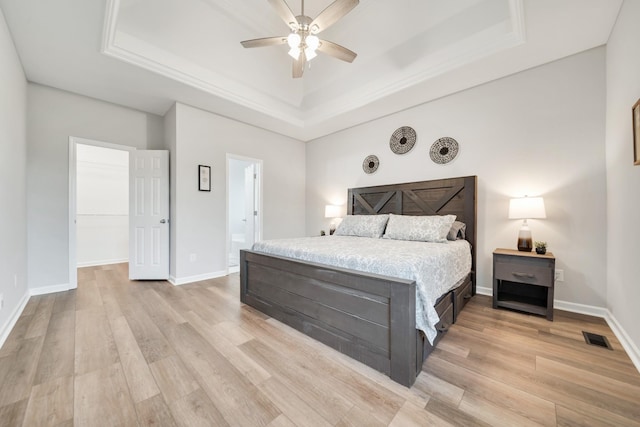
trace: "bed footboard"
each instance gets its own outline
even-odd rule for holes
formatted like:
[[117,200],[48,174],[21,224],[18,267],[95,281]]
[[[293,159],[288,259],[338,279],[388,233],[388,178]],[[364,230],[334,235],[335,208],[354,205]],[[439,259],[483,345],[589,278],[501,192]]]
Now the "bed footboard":
[[415,323],[415,282],[372,274],[359,272],[243,250],[240,255],[241,301],[339,351],[387,375],[396,382],[409,387],[414,383],[422,363],[415,363],[422,358],[417,346]]

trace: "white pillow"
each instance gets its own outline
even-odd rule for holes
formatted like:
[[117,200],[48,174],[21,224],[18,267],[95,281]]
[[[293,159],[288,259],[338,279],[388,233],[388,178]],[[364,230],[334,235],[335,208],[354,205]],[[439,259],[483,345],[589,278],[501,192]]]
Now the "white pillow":
[[389,217],[386,213],[381,215],[347,215],[338,226],[334,234],[340,236],[354,236],[363,237],[380,238],[383,234]]
[[436,216],[412,216],[396,215],[390,214],[384,237],[389,239],[418,241],[435,242],[442,243],[447,241],[447,235],[456,217],[455,215]]

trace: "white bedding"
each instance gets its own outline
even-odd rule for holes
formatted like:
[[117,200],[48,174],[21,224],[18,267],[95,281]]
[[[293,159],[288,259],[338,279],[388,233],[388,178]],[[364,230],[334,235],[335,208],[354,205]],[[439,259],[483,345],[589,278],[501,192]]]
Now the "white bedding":
[[345,236],[326,236],[292,239],[281,239],[257,242],[253,247],[255,251],[355,270],[416,281],[416,327],[424,332],[431,344],[437,335],[435,325],[440,319],[434,308],[435,301],[467,275],[471,268],[471,256],[470,245],[466,240],[448,241],[444,243],[437,243]]

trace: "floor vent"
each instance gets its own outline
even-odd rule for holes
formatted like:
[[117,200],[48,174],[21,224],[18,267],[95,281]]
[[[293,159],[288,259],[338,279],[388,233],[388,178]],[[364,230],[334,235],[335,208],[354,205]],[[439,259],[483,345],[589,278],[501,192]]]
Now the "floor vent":
[[605,336],[593,333],[582,331],[584,337],[587,344],[593,345],[606,348],[610,350],[614,350]]

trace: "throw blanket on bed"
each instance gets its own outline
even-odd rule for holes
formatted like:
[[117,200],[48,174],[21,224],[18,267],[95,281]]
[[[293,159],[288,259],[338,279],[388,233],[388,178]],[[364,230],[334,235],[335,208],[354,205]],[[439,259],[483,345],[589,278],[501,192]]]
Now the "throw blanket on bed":
[[449,290],[469,273],[471,268],[471,253],[469,243],[465,240],[449,241],[445,243],[437,243],[345,236],[326,236],[305,238],[272,240],[258,242],[252,247],[255,251],[355,270],[416,281],[416,327],[424,332],[431,344],[437,335],[435,325],[440,319],[434,308],[437,299]]

